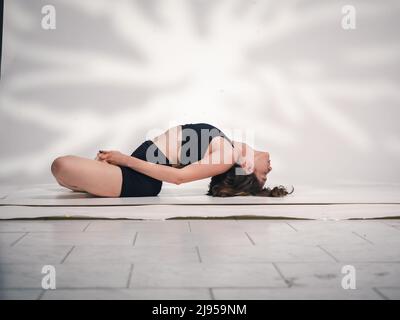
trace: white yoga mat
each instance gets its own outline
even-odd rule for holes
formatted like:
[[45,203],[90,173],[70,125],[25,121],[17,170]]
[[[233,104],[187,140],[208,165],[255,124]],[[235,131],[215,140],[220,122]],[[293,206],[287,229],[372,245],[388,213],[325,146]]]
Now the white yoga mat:
[[89,218],[112,219],[156,219],[193,218],[276,218],[305,219],[332,220],[355,219],[365,219],[395,217],[400,217],[400,205],[386,205],[376,204],[372,205],[354,204],[350,205],[281,205],[277,206],[261,205],[245,205],[241,206],[235,205],[176,205],[114,206],[60,207],[42,207],[38,206],[34,207],[24,206],[0,206],[0,219],[15,219],[54,218]]
[[261,197],[242,197],[216,198],[205,195],[205,188],[196,187],[166,186],[160,194],[156,197],[116,198],[105,198],[95,197],[86,193],[73,192],[56,184],[37,185],[10,189],[7,195],[0,196],[0,219],[61,217],[66,218],[153,219],[202,217],[207,218],[214,217],[218,218],[231,217],[293,218],[304,219],[359,219],[393,217],[400,217],[400,186],[395,184],[391,185],[358,186],[354,185],[318,186],[295,186],[295,192],[283,198]]

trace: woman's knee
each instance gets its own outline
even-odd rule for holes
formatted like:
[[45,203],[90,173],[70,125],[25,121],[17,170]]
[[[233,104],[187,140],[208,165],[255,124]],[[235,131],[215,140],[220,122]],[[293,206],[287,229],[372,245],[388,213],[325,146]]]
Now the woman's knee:
[[59,177],[66,173],[72,166],[71,167],[74,157],[75,156],[68,155],[66,156],[62,156],[58,157],[52,162],[51,169],[52,174],[56,177]]

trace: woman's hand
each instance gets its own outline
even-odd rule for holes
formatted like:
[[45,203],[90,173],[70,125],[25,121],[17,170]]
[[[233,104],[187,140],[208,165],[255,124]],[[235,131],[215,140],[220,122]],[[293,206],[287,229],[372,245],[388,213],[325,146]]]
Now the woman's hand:
[[108,151],[102,150],[101,149],[97,155],[98,160],[100,161],[104,161],[111,164],[118,165],[126,166],[129,156],[122,153],[118,151],[112,150]]
[[106,160],[102,160],[99,158],[99,154],[101,153],[98,153],[95,158],[94,160],[102,162],[108,162]]

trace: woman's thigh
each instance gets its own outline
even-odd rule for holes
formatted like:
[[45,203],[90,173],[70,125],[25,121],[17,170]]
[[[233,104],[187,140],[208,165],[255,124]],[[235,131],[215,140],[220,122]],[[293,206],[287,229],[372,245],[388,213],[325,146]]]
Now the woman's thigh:
[[79,189],[83,190],[94,195],[105,197],[119,197],[120,195],[122,183],[122,175],[121,170],[118,166],[103,162],[77,156],[70,155],[57,158],[52,165],[52,171],[55,177],[59,179],[68,185],[75,186]]
[[80,192],[85,192],[85,190],[81,189],[77,188],[79,187],[69,185],[67,184],[58,177],[56,177],[57,182],[62,186],[63,186],[73,191]]

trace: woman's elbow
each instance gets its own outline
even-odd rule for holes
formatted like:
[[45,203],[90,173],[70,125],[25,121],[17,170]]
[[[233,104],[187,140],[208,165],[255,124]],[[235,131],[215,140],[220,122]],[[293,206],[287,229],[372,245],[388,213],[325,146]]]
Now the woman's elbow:
[[184,181],[182,177],[178,176],[174,177],[173,181],[171,181],[172,183],[176,185],[180,185],[180,184],[184,183]]
[[189,178],[188,177],[182,174],[179,174],[175,176],[173,183],[177,185],[178,185],[191,181],[187,179]]
[[181,177],[178,175],[177,175],[173,177],[174,178],[169,181],[168,182],[178,185],[179,185],[183,183],[183,181],[182,177]]

